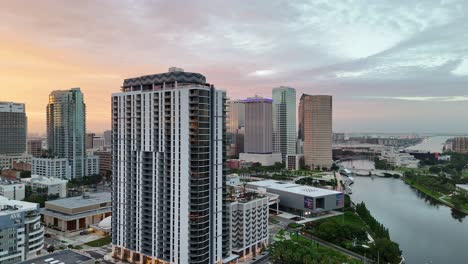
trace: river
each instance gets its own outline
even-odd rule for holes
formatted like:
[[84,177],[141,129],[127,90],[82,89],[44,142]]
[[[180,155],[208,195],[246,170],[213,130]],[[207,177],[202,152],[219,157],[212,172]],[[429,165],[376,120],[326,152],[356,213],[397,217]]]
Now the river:
[[[367,207],[375,218],[389,229],[391,238],[399,244],[407,263],[412,264],[426,263],[457,264],[468,263],[468,219],[463,215],[421,193],[407,185],[401,179],[373,177],[354,177],[355,181],[353,187],[352,201],[357,202],[365,201]],[[373,162],[366,160],[344,162],[342,165],[349,168],[355,167],[365,169],[373,168]]]

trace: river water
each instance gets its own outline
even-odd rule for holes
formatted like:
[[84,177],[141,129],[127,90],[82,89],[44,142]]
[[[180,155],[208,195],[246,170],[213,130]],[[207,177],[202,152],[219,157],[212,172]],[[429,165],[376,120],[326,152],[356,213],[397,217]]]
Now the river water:
[[[457,264],[468,263],[468,218],[446,206],[437,202],[407,185],[401,179],[373,177],[357,177],[353,186],[352,201],[357,202],[364,201],[373,216],[380,222],[389,229],[391,238],[399,244],[407,263],[412,264],[426,263]],[[344,162],[342,165],[349,168],[355,167],[365,169],[373,168],[373,162],[366,160]]]

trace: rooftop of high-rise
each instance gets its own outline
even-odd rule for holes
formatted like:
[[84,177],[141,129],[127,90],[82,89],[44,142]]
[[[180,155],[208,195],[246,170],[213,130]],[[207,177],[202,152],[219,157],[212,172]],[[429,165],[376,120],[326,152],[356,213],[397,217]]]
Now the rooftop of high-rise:
[[[210,84],[206,83],[206,77],[200,73],[186,72],[181,68],[172,67],[168,69],[168,72],[148,75],[125,79],[122,87],[122,91],[127,92],[125,91],[146,90],[152,90],[156,88],[161,88],[166,84],[171,84],[176,82],[179,84],[197,84],[201,85],[210,86]],[[160,87],[154,87],[156,86],[162,86]]]

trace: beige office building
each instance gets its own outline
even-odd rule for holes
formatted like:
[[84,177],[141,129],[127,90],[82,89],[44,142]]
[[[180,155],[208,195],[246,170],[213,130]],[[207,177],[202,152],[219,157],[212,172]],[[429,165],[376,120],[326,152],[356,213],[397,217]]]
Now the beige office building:
[[311,95],[303,94],[300,100],[299,107],[299,139],[303,141],[304,157],[305,165],[313,169],[318,167],[321,168],[330,168],[332,164],[332,96],[326,95]]
[[232,133],[238,133],[240,128],[244,127],[245,115],[245,107],[244,103],[240,100],[230,100],[228,101],[227,102],[227,132]]

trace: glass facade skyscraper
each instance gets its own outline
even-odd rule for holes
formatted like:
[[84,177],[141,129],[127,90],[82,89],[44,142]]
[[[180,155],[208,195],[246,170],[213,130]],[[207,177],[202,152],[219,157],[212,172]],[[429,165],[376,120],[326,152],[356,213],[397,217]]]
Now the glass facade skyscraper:
[[80,88],[73,88],[69,90],[61,90],[53,91],[49,96],[49,102],[47,106],[47,138],[49,157],[66,158],[69,160],[71,178],[77,178],[86,176],[86,151],[85,147],[86,125],[86,111],[82,93]]
[[296,90],[293,88],[281,86],[273,89],[272,94],[273,103],[272,107],[273,115],[273,151],[281,153],[283,162],[284,162],[287,154],[296,154]]

